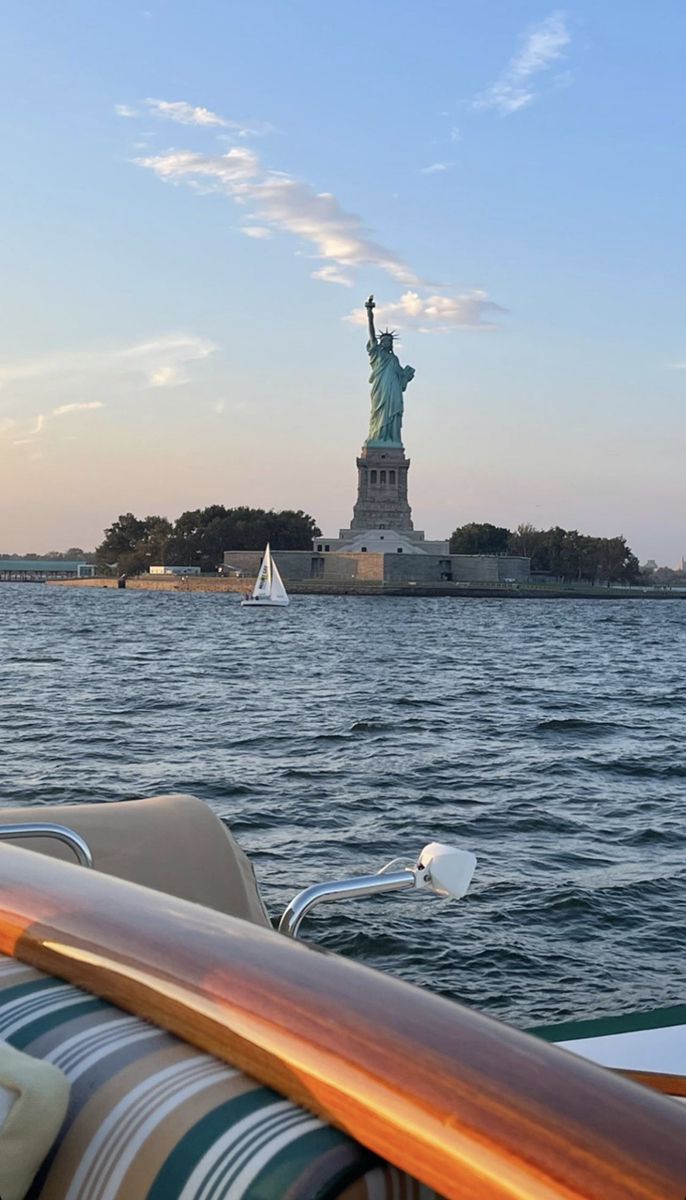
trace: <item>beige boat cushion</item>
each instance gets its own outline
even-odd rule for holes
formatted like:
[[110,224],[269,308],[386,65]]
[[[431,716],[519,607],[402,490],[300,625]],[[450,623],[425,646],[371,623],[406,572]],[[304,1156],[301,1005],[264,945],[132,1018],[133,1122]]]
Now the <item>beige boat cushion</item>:
[[62,1129],[36,1177],[30,1200],[343,1200],[436,1200],[434,1192],[385,1164],[351,1138],[233,1068],[151,1025],[81,990],[0,955],[0,1034],[16,1047],[59,1066],[71,1083],[70,1105]]
[[4,1200],[23,1200],[36,1174],[54,1142],[63,1123],[67,1110],[70,1086],[65,1076],[57,1067],[22,1053],[4,1041],[0,1041],[0,1197]]
[[[203,801],[190,795],[175,794],[128,801],[86,804],[0,808],[0,824],[45,821],[62,824],[81,834],[93,853],[95,869],[161,891],[264,926],[270,922],[259,893],[251,863],[222,822]],[[66,845],[54,839],[31,838],[14,843],[74,863],[74,854]]]

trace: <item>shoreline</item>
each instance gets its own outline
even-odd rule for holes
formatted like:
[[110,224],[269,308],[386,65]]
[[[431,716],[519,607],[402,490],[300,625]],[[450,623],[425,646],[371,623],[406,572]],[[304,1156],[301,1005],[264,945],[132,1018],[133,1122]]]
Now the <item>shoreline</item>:
[[[613,587],[535,584],[472,584],[443,582],[434,584],[387,584],[376,582],[328,583],[313,581],[293,581],[287,584],[289,595],[317,595],[371,597],[430,597],[534,599],[646,600],[686,600],[686,591],[680,592],[658,589],[640,589]],[[197,576],[184,579],[177,577],[133,577],[126,580],[126,590],[138,590],[168,592],[224,593],[242,595],[251,590],[254,583],[252,578],[221,578]],[[96,577],[85,579],[46,580],[47,586],[102,588],[118,590],[118,579],[106,577]]]

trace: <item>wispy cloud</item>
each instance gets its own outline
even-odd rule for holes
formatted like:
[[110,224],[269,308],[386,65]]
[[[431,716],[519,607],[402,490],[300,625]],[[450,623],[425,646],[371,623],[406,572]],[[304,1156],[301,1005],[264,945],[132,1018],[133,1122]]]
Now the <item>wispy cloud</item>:
[[525,35],[520,49],[511,60],[500,77],[485,91],[474,97],[473,108],[483,110],[492,109],[503,115],[508,115],[529,105],[535,98],[536,92],[531,82],[535,76],[547,70],[563,56],[565,48],[571,41],[563,12],[557,10]]
[[93,402],[75,403],[70,403],[58,406],[52,410],[52,416],[56,417],[78,412],[94,410],[100,409],[104,407],[103,401],[91,401]]
[[225,119],[204,107],[193,105],[185,101],[165,101],[160,99],[148,98],[145,102],[148,109],[153,115],[171,120],[184,125],[207,126],[225,126],[227,123]]
[[140,166],[151,170],[164,182],[184,183],[206,191],[222,192],[243,204],[250,204],[258,224],[263,227],[290,232],[311,246],[317,257],[342,267],[375,266],[404,283],[418,283],[417,276],[398,255],[374,240],[358,216],[345,211],[330,192],[318,192],[308,184],[286,174],[266,170],[254,150],[234,146],[227,154],[216,156],[184,150],[173,150],[161,155],[143,157],[133,160]]
[[263,136],[273,131],[273,126],[265,122],[236,122],[220,115],[203,106],[197,106],[183,100],[171,101],[149,97],[143,101],[140,110],[128,104],[118,104],[113,107],[117,115],[124,118],[132,118],[138,116],[151,116],[186,126],[221,129],[234,136],[242,138]]
[[350,288],[354,287],[354,281],[350,276],[346,275],[335,266],[326,266],[311,273],[311,278],[319,280],[324,282],[336,284]]
[[[506,312],[503,308],[490,300],[485,292],[476,290],[452,296],[438,294],[423,296],[411,290],[404,293],[398,302],[378,302],[375,310],[379,323],[388,323],[403,327],[414,327],[423,332],[444,332],[457,328],[468,328],[486,330],[496,328],[491,319],[494,314]],[[346,320],[357,325],[367,325],[366,310],[362,307],[349,314]]]
[[[310,272],[313,280],[350,288],[354,286],[356,269],[372,268],[383,272],[393,280],[413,289],[385,307],[389,319],[400,318],[421,328],[444,331],[458,327],[493,328],[487,316],[501,310],[482,292],[466,292],[452,295],[425,294],[438,285],[425,285],[415,271],[396,253],[375,239],[358,214],[346,211],[336,197],[286,173],[269,169],[252,147],[234,145],[224,154],[207,154],[187,149],[175,149],[134,158],[135,165],[152,172],[164,183],[187,186],[201,193],[220,193],[247,211],[238,228],[248,238],[266,239],[277,232],[293,234],[303,246],[302,252],[320,260],[321,265]],[[149,375],[149,386],[168,386],[179,381],[175,372],[165,363]],[[193,124],[182,102],[154,102],[163,114]],[[445,160],[423,168],[426,175],[448,171],[454,164]],[[460,131],[453,129],[450,140],[457,140]],[[187,108],[193,113],[209,111]],[[219,117],[228,126],[233,124]]]
[[240,227],[240,232],[250,238],[257,240],[266,240],[271,239],[273,235],[271,230],[264,226],[248,225]]
[[434,174],[446,172],[454,165],[452,162],[441,162],[439,161],[421,169],[421,174]]
[[140,343],[118,352],[117,359],[123,369],[130,365],[134,371],[144,373],[148,387],[160,388],[177,386],[190,381],[189,364],[207,359],[217,351],[217,346],[208,339],[192,335],[171,335],[146,342]]
[[[141,377],[141,381],[160,387],[156,379],[164,370],[174,372],[173,383],[179,383],[188,363],[206,359],[218,349],[209,339],[190,334],[173,334],[125,347],[63,352],[29,358],[0,367],[0,387],[11,383],[16,385],[24,381],[44,379],[55,381],[69,377],[87,376],[94,374],[126,373]],[[100,402],[90,402],[86,404],[71,404],[60,406],[61,413],[97,406]]]
[[[104,408],[104,403],[99,401],[81,403],[73,402],[55,407],[49,414],[42,413],[37,415],[33,420],[33,424],[23,431],[23,435],[12,442],[15,447],[35,446],[46,428],[47,422],[55,418],[78,412]],[[15,429],[18,423],[15,419],[10,418],[0,423],[0,431],[5,430]]]
[[[23,436],[16,438],[13,442],[14,447],[32,446],[36,445],[38,439],[44,430],[46,422],[46,418],[45,414],[39,414],[34,418],[33,425],[23,431]],[[12,420],[12,424],[9,428],[16,426],[17,422]]]
[[208,339],[192,334],[172,334],[120,347],[69,351],[23,359],[0,367],[0,387],[8,384],[8,396],[25,407],[30,403],[45,409],[36,416],[20,419],[8,416],[0,419],[0,433],[12,436],[14,445],[19,447],[34,446],[49,432],[52,422],[106,408],[104,400],[73,400],[55,404],[60,395],[105,393],[117,399],[131,391],[140,394],[142,389],[175,387],[192,379],[192,366],[208,358],[217,351],[216,345]]
[[177,386],[187,381],[187,377],[181,368],[173,365],[166,365],[150,372],[148,376],[148,386],[157,388],[172,387]]
[[164,182],[179,183],[183,182],[196,186],[201,181],[207,180],[205,191],[224,191],[237,197],[241,194],[243,186],[248,184],[258,176],[260,171],[259,158],[253,151],[243,147],[234,147],[224,155],[205,155],[199,152],[183,150],[179,151],[173,150],[159,155],[137,158],[133,161],[138,165],[151,170]]

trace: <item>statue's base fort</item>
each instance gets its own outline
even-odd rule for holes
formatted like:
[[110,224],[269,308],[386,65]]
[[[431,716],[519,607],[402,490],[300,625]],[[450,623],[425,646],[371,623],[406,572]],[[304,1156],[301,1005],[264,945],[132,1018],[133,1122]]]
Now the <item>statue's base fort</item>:
[[[377,552],[363,549],[359,552],[331,550],[332,543],[317,538],[314,551],[271,551],[285,583],[313,581],[342,586],[358,583],[414,586],[459,583],[471,584],[526,583],[529,579],[529,559],[506,556],[419,553]],[[247,580],[256,577],[263,550],[247,551],[225,551],[224,572],[240,572]]]
[[360,456],[356,461],[358,476],[358,492],[350,528],[340,530],[337,538],[315,539],[313,546],[319,553],[402,553],[445,556],[449,551],[448,541],[426,542],[424,532],[414,530],[408,495],[408,475],[410,464],[402,446],[397,447],[365,443]]

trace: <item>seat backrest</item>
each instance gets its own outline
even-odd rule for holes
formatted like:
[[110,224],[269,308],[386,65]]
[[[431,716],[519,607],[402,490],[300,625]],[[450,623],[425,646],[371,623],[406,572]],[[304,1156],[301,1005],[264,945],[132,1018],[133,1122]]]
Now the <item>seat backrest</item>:
[[[223,823],[202,800],[189,795],[174,794],[129,801],[89,804],[0,808],[0,823],[18,824],[43,820],[63,824],[83,836],[92,850],[96,870],[265,926],[271,925],[259,893],[251,863]],[[57,840],[33,838],[16,844],[73,863],[73,853]]]

